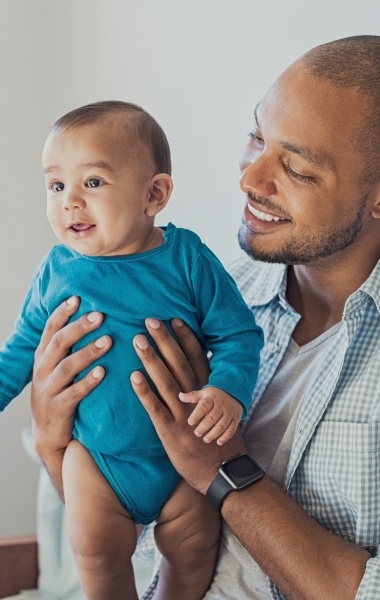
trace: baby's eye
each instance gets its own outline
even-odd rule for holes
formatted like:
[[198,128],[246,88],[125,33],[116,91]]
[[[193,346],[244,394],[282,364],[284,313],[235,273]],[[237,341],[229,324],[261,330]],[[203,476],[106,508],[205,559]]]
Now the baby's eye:
[[87,182],[87,186],[93,188],[99,187],[101,185],[101,181],[99,179],[95,178],[90,178]]
[[54,182],[52,186],[53,191],[55,192],[59,192],[63,190],[64,188],[64,184],[61,182]]

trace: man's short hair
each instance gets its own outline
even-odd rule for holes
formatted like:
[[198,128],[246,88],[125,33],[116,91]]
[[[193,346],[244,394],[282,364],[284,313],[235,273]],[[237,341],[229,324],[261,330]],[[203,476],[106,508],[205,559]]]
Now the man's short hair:
[[69,129],[84,125],[95,123],[105,123],[114,125],[122,135],[126,135],[128,150],[132,157],[141,161],[148,158],[147,149],[156,169],[156,173],[165,173],[171,175],[171,159],[169,143],[164,131],[154,118],[145,110],[136,104],[113,100],[108,100],[85,105],[70,111],[58,119],[52,127],[52,132],[61,129]]
[[[380,179],[380,40],[380,36],[370,35],[361,35],[336,40],[313,48],[302,57],[303,64],[311,74],[329,81],[334,85],[340,87],[355,88],[367,96],[369,102],[362,105],[364,110],[368,110],[367,114],[358,115],[358,121],[359,129],[352,124],[354,133],[356,130],[355,141],[358,148],[364,155],[368,164],[365,176],[371,179]],[[364,116],[364,128],[362,125]]]

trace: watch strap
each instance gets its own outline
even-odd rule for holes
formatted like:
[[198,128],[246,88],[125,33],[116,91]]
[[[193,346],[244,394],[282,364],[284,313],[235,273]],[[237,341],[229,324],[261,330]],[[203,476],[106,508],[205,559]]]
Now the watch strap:
[[231,485],[220,472],[218,474],[212,482],[207,491],[206,496],[209,501],[215,509],[219,512],[221,511],[221,508],[226,495],[234,489]]

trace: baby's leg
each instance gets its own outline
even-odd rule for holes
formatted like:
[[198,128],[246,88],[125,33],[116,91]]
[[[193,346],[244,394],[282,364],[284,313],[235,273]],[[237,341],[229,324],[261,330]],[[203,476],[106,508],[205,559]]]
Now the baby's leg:
[[69,534],[82,588],[87,600],[138,600],[131,560],[136,544],[137,537],[135,524],[98,468],[88,451],[78,441],[74,440],[69,445],[64,455],[63,475],[65,502],[68,518]]
[[163,556],[157,589],[153,600],[200,600],[210,586],[215,566],[219,543],[220,517],[203,496],[194,490],[186,482],[181,481],[163,508],[157,522],[155,529],[155,536],[157,545]]

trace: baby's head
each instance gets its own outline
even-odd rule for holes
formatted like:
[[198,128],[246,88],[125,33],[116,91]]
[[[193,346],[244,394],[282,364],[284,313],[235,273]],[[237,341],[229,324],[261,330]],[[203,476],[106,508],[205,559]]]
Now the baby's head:
[[84,106],[69,112],[55,122],[44,145],[42,159],[47,189],[47,215],[53,230],[59,240],[83,254],[92,255],[105,255],[128,254],[145,251],[163,242],[161,232],[154,227],[154,217],[167,204],[172,188],[170,150],[166,136],[159,124],[143,109],[136,105],[119,101],[105,101]]

